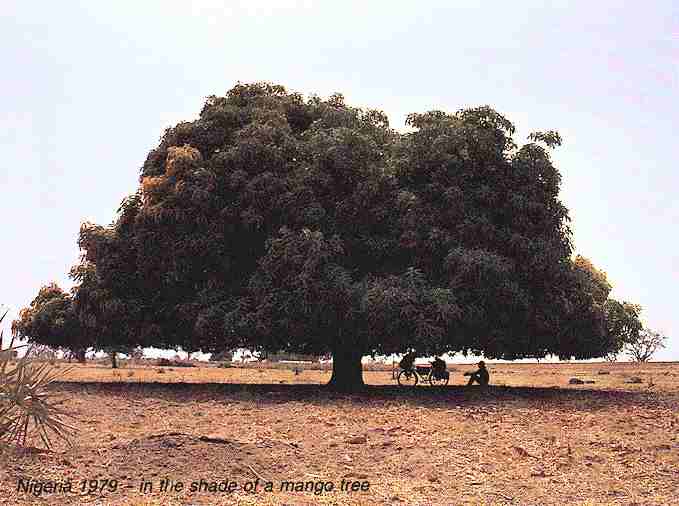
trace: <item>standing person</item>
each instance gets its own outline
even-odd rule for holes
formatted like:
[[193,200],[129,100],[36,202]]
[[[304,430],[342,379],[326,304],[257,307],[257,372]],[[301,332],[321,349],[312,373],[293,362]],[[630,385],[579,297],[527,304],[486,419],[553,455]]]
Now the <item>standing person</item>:
[[478,370],[474,372],[467,372],[463,374],[466,376],[471,376],[467,385],[470,386],[474,384],[475,382],[482,386],[487,386],[489,383],[489,373],[485,366],[485,362],[483,360],[478,363]]

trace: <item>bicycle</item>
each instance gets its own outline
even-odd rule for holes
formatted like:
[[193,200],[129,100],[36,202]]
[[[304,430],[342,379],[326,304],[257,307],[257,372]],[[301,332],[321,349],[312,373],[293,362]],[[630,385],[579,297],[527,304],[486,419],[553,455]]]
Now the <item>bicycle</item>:
[[429,382],[431,386],[445,386],[448,384],[450,376],[448,371],[444,370],[440,371],[435,370],[432,365],[418,365],[411,368],[401,370],[397,376],[397,381],[400,386],[415,386],[419,383],[421,378]]

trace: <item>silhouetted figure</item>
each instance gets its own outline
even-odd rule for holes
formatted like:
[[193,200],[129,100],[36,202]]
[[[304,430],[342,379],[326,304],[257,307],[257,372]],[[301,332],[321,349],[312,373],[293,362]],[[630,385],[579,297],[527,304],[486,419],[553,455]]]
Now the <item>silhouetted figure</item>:
[[404,370],[412,370],[416,355],[415,351],[411,351],[402,357],[401,361],[399,363],[399,367]]
[[467,372],[463,374],[466,376],[470,376],[468,386],[473,385],[475,382],[482,386],[487,386],[489,382],[489,373],[485,366],[485,362],[481,360],[478,364],[478,370],[474,372]]
[[436,375],[443,376],[446,371],[446,362],[441,359],[440,357],[436,357],[434,361],[431,362],[433,371]]

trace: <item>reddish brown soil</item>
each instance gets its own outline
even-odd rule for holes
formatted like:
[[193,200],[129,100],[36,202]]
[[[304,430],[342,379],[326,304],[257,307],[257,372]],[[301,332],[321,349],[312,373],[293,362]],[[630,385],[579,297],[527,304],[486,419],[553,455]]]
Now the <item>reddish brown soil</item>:
[[[79,434],[72,449],[58,443],[52,452],[5,452],[0,457],[0,504],[186,505],[191,504],[390,504],[413,505],[483,504],[663,505],[679,503],[679,366],[665,364],[634,368],[624,365],[504,365],[493,368],[496,383],[552,386],[495,386],[486,391],[460,387],[462,366],[453,375],[457,385],[441,389],[426,387],[404,390],[394,386],[388,371],[366,375],[374,385],[359,395],[337,395],[317,385],[290,383],[328,376],[322,372],[265,371],[252,376],[269,384],[199,384],[95,383],[64,383],[56,386],[75,418]],[[62,482],[70,478],[75,489],[81,479],[118,479],[118,489],[100,494],[55,493],[36,496],[17,490],[18,478]],[[336,490],[325,493],[279,491],[282,480],[332,482]],[[235,481],[240,489],[230,492],[190,492],[192,481]],[[241,485],[257,479],[272,482],[274,492],[244,493]],[[163,478],[184,482],[185,490],[179,493],[159,492],[158,483]],[[367,484],[368,491],[345,492],[337,490],[343,480]],[[567,386],[568,376],[594,378],[594,385]],[[643,385],[626,384],[625,380],[634,373],[643,377]],[[154,493],[140,493],[141,480],[152,482]],[[160,375],[172,382],[176,370]],[[157,374],[140,370],[134,375]],[[612,374],[597,375],[602,368]]]

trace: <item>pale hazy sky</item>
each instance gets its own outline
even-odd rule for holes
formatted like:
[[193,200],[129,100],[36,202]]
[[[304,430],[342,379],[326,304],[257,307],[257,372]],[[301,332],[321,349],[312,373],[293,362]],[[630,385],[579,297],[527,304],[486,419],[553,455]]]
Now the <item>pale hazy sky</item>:
[[563,176],[562,198],[571,211],[576,249],[608,273],[616,297],[644,305],[647,324],[670,335],[670,345],[655,358],[679,360],[679,313],[675,308],[679,278],[678,236],[679,205],[674,195],[679,186],[677,121],[679,117],[679,2],[635,2],[359,2],[337,1],[317,2],[117,1],[113,2],[2,0],[0,9],[0,173],[2,232],[0,304],[10,308],[9,320],[34,297],[41,285],[54,280],[69,288],[67,273],[78,257],[76,238],[81,220],[110,223],[121,200],[136,189],[140,165],[165,128],[198,115],[206,95],[223,94],[238,81],[270,80],[304,93],[343,93],[349,104],[383,109],[398,128],[408,113],[489,104],[517,124],[520,142],[532,130],[559,129],[565,144],[553,155]]

